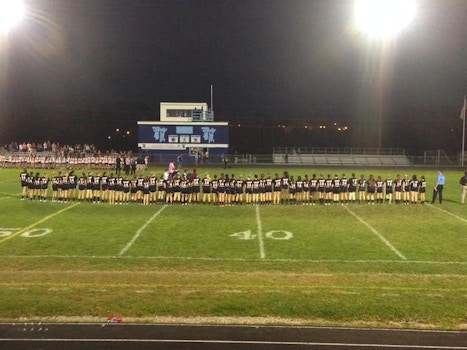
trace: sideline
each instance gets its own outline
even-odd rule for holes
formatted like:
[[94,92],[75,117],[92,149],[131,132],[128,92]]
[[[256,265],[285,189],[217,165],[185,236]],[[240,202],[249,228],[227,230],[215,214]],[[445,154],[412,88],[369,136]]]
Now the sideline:
[[428,260],[424,261],[418,260],[363,260],[315,259],[282,259],[284,258],[275,259],[222,258],[198,257],[168,256],[136,256],[128,255],[124,256],[106,255],[58,255],[54,254],[50,255],[10,255],[0,255],[1,258],[18,259],[88,259],[111,260],[117,259],[154,260],[168,260],[191,261],[205,261],[248,262],[263,261],[273,263],[279,262],[292,263],[300,263],[323,264],[331,263],[346,264],[373,264],[377,263],[384,264],[398,264],[445,265],[467,265],[467,261],[432,261]]
[[133,237],[131,241],[119,252],[118,256],[120,257],[127,252],[136,241],[147,226],[167,207],[167,204],[160,209],[154,215],[148,219],[144,225],[139,229]]
[[397,255],[403,260],[407,260],[407,258],[400,252],[382,235],[374,228],[366,222],[359,216],[356,214],[346,206],[342,206],[359,221],[366,226],[378,237]]
[[21,234],[22,233],[27,231],[33,227],[42,223],[53,217],[62,213],[80,204],[79,202],[67,207],[62,209],[54,213],[49,215],[38,221],[14,233],[8,236],[7,236],[0,240],[0,244],[1,244],[6,241]]

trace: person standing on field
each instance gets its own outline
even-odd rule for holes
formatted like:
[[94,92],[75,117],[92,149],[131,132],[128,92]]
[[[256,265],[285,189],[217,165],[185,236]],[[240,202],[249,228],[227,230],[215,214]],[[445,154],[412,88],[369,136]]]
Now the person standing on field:
[[461,178],[459,182],[461,186],[461,203],[463,204],[465,203],[465,199],[467,192],[467,171],[464,171],[464,176],[462,177]]
[[435,186],[433,190],[433,195],[431,203],[433,204],[436,200],[437,196],[438,196],[440,205],[442,202],[442,195],[445,183],[445,177],[444,173],[440,170],[438,172],[436,185]]

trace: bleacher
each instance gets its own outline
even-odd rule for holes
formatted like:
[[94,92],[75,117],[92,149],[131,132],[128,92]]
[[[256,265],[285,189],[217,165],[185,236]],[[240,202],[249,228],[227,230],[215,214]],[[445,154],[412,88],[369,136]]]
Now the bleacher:
[[328,166],[368,166],[372,167],[387,166],[410,166],[411,162],[403,149],[361,149],[355,148],[349,149],[329,148],[275,148],[273,154],[273,163],[278,164],[307,165]]

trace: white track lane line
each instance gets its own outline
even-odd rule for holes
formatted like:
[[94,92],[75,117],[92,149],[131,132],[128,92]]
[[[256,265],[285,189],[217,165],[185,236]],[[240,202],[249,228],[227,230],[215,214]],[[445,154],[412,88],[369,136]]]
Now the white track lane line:
[[37,343],[77,343],[126,343],[130,344],[139,343],[150,343],[155,344],[159,343],[188,344],[222,344],[243,345],[292,346],[316,346],[333,348],[338,347],[359,348],[404,349],[426,349],[443,350],[447,349],[454,350],[466,350],[467,347],[461,346],[448,346],[438,345],[434,346],[426,345],[387,344],[355,343],[310,342],[276,341],[220,340],[194,339],[117,339],[113,338],[105,339],[99,339],[91,338],[87,339],[53,338],[0,338],[2,342],[22,343],[26,342]]

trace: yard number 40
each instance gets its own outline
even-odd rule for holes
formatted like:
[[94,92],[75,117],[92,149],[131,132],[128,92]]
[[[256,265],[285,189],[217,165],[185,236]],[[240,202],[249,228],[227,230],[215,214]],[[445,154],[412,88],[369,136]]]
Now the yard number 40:
[[[274,231],[269,231],[264,234],[268,238],[276,240],[288,240],[292,238],[293,236],[292,232],[288,231],[280,230],[272,230]],[[230,235],[230,237],[236,237],[237,239],[244,240],[250,240],[255,239],[257,235],[253,234],[252,234],[251,230],[247,230],[242,232],[237,232]]]

